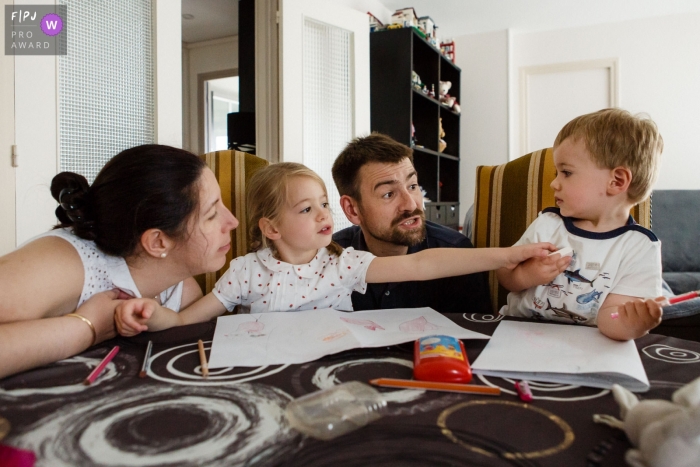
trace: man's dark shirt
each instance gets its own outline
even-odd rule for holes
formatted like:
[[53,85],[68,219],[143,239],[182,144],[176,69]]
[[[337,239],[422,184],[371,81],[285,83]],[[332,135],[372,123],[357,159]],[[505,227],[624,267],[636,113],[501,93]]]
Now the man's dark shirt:
[[[426,281],[417,281],[397,283],[381,283],[369,284],[365,295],[354,291],[351,298],[355,310],[430,307],[441,313],[492,313],[489,296],[487,272]],[[419,244],[408,249],[408,254],[431,248],[474,248],[469,239],[456,231],[431,222],[426,222],[426,238]],[[344,248],[353,247],[357,250],[369,251],[362,232],[359,226],[351,226],[334,234],[333,239]]]

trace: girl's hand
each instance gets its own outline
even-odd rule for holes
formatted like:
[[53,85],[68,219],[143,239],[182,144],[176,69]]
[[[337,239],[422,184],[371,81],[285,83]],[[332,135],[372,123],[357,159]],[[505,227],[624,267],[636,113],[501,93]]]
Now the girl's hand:
[[543,285],[552,282],[555,278],[566,270],[572,258],[571,256],[563,256],[557,255],[541,257],[534,257],[522,262],[520,266],[525,276],[532,278],[532,281],[538,285]]
[[128,337],[133,336],[149,329],[146,324],[156,310],[160,306],[154,299],[138,298],[124,301],[116,308],[114,315],[114,320],[117,329],[120,335]]
[[87,318],[94,326],[96,333],[96,343],[110,339],[116,336],[116,331],[113,318],[116,308],[124,301],[118,299],[119,293],[117,289],[108,291],[97,293],[84,302],[75,312]]
[[550,243],[546,242],[540,242],[542,243],[527,244],[506,248],[506,263],[503,267],[512,270],[521,263],[531,258],[545,258],[551,252],[557,251],[557,247]]

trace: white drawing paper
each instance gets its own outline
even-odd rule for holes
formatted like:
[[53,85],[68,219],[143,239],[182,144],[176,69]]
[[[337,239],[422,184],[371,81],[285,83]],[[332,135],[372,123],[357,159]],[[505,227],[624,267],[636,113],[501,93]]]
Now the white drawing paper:
[[388,346],[411,341],[430,335],[449,335],[459,339],[489,339],[487,335],[464,329],[431,308],[412,308],[408,309],[372,310],[349,313],[329,309],[294,312],[277,312],[257,314],[246,314],[218,317],[208,367],[215,368],[238,366],[254,366],[308,362],[328,355],[355,348]]
[[609,388],[615,383],[635,392],[646,392],[649,388],[649,383],[634,341],[615,341],[601,334],[597,328],[582,326],[567,326],[535,322],[502,321],[499,325],[485,348],[471,366],[473,373],[485,375],[525,380],[561,383],[603,388]]

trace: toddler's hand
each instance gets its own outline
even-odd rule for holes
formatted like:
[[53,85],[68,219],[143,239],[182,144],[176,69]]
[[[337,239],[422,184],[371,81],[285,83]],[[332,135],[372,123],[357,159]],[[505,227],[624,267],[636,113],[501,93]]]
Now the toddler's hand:
[[519,266],[523,269],[525,275],[531,278],[538,285],[543,285],[548,284],[554,280],[557,276],[564,272],[571,262],[572,256],[566,256],[562,257],[558,254],[542,257],[535,257],[528,259]]
[[617,311],[611,315],[611,318],[620,320],[621,324],[634,332],[634,334],[641,337],[661,323],[663,313],[662,306],[668,303],[666,297],[658,297],[654,299],[637,299],[629,301],[617,307]]
[[521,263],[531,258],[545,258],[549,253],[558,250],[553,244],[546,242],[542,242],[540,243],[528,244],[510,247],[506,249],[506,264],[503,266],[508,269],[513,269]]
[[137,298],[135,299],[127,300],[117,306],[114,316],[115,324],[120,335],[128,337],[138,334],[149,329],[146,324],[153,314],[159,305],[154,299]]

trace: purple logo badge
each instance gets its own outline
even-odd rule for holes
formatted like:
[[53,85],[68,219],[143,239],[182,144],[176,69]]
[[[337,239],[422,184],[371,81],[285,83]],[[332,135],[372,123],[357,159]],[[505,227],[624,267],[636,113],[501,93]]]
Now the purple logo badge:
[[63,22],[60,16],[54,13],[50,13],[43,17],[40,23],[41,30],[48,36],[53,36],[58,35],[62,31],[63,27]]

